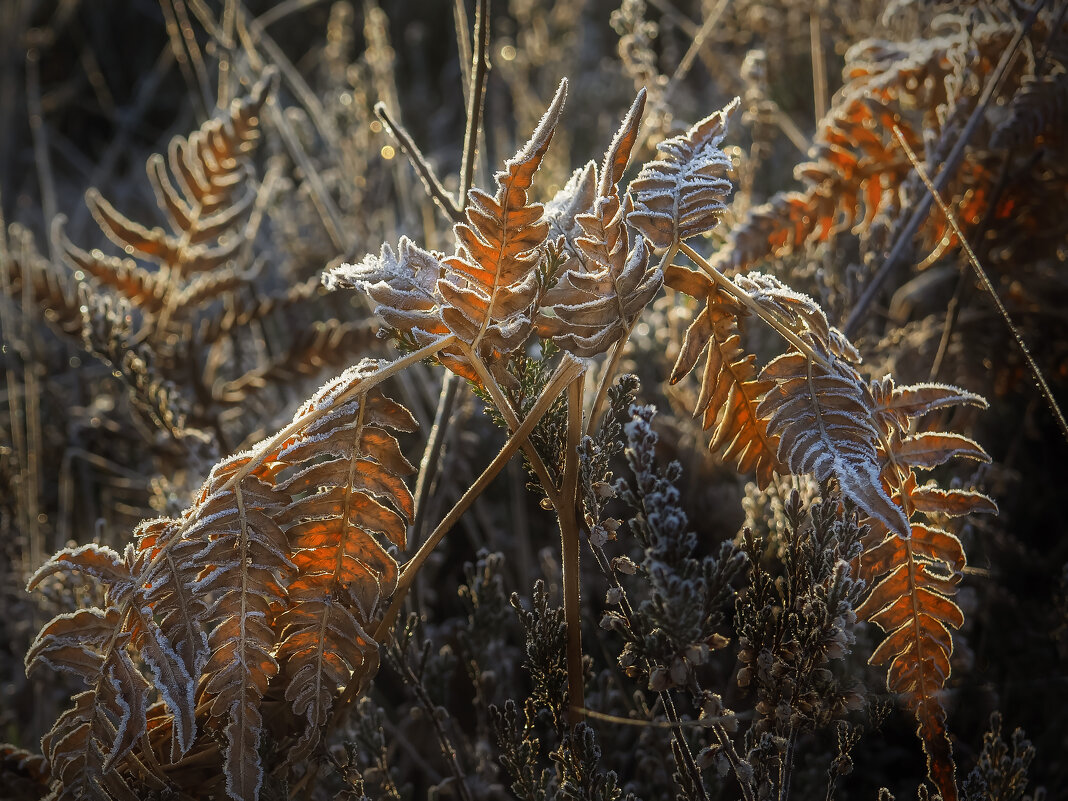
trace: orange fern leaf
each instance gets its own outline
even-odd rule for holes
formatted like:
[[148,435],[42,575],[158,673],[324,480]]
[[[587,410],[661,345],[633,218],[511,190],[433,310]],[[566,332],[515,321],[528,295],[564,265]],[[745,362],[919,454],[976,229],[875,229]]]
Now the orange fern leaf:
[[536,267],[539,260],[539,249],[549,230],[541,204],[528,202],[527,194],[557,125],[566,95],[567,82],[562,80],[553,101],[527,143],[496,176],[497,192],[492,196],[475,187],[468,192],[467,221],[456,225],[457,253],[444,261],[447,271],[435,285],[442,300],[441,318],[451,331],[491,363],[518,347],[527,338],[532,326],[529,310],[537,295]]
[[[326,723],[338,688],[352,682],[354,674],[368,681],[378,667],[378,646],[369,633],[380,620],[383,606],[396,588],[398,562],[378,539],[383,536],[390,545],[403,549],[407,525],[413,513],[413,499],[401,476],[414,471],[387,430],[414,431],[417,423],[403,406],[374,390],[334,406],[279,451],[279,458],[295,465],[284,473],[279,486],[296,499],[278,517],[290,541],[298,573],[286,590],[290,607],[279,619],[280,638],[279,659],[287,661],[288,686],[285,694],[296,714],[307,719],[308,727],[291,758],[305,754],[317,743],[320,727]],[[377,369],[377,363],[368,359],[326,386],[295,418],[323,404]]]
[[768,422],[757,414],[758,404],[775,383],[758,378],[754,354],[745,354],[740,343],[739,321],[747,313],[735,300],[722,293],[706,275],[673,265],[667,269],[665,279],[670,286],[695,297],[704,297],[706,304],[688,328],[671,375],[671,383],[677,383],[692,371],[702,353],[708,353],[701,382],[701,389],[694,413],[703,415],[703,429],[713,431],[709,447],[713,452],[722,451],[723,460],[735,462],[741,472],[755,471],[757,484],[762,488],[767,486],[773,474],[782,469],[777,456],[778,437],[768,433]]
[[[997,513],[996,503],[983,494],[967,490],[942,490],[933,486],[919,486],[914,469],[931,469],[957,456],[989,462],[986,452],[970,438],[947,432],[931,432],[909,435],[910,422],[931,410],[959,403],[985,406],[985,399],[954,386],[930,384],[897,387],[889,376],[872,384],[873,398],[885,437],[880,441],[884,480],[910,523],[907,538],[875,524],[871,544],[860,557],[860,576],[875,585],[856,613],[880,626],[887,635],[869,659],[872,665],[888,665],[887,689],[901,695],[916,717],[927,760],[929,775],[946,801],[957,798],[952,748],[946,728],[946,713],[938,697],[949,676],[953,644],[951,631],[965,622],[960,608],[952,600],[967,560],[959,539],[933,522],[939,518],[981,511]],[[917,513],[933,517],[928,523],[916,518]]]
[[[496,175],[497,193],[493,196],[474,187],[468,193],[465,221],[454,226],[457,243],[455,255],[443,259],[402,239],[396,255],[387,244],[378,256],[369,256],[357,265],[345,264],[323,275],[327,289],[353,287],[368,292],[378,304],[376,311],[390,327],[419,346],[427,344],[436,336],[454,334],[481,357],[503,381],[507,378],[499,368],[502,357],[518,348],[527,338],[533,326],[531,310],[538,296],[537,263],[549,229],[542,204],[529,202],[527,194],[555,131],[566,95],[567,83],[565,79],[527,144]],[[460,349],[454,346],[438,352],[438,359],[456,373],[477,383],[481,380]]]

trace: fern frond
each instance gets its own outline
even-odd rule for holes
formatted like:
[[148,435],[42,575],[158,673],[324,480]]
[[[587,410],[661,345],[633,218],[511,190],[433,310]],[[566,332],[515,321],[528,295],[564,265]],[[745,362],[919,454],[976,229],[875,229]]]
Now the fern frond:
[[773,315],[818,352],[825,352],[854,364],[861,362],[860,354],[844,334],[829,324],[821,307],[809,296],[792,289],[775,277],[756,272],[752,272],[734,277],[734,284],[746,293],[755,304]]
[[843,494],[855,502],[864,513],[880,521],[889,529],[907,535],[909,528],[908,520],[883,489],[880,477],[882,463],[876,450],[881,434],[874,420],[874,405],[865,383],[852,366],[840,359],[833,360],[831,373],[814,364],[802,354],[794,352],[778,356],[764,368],[759,378],[776,383],[757,407],[757,415],[767,420],[769,432],[780,437],[777,455],[793,474],[813,473],[819,482],[835,476]]
[[636,208],[628,216],[628,221],[644,234],[654,248],[666,247],[712,229],[726,210],[725,199],[732,186],[725,176],[730,169],[730,160],[718,146],[726,134],[729,119],[741,102],[737,97],[727,106],[695,124],[683,135],[666,140],[656,145],[661,157],[647,163],[630,186]]
[[[527,194],[555,131],[566,95],[566,79],[560,85],[553,100],[526,145],[505,163],[505,169],[496,174],[497,191],[494,197],[474,187],[468,193],[465,222],[454,227],[457,243],[457,254],[444,260],[446,272],[435,284],[442,301],[440,317],[448,328],[492,366],[525,341],[532,327],[530,310],[538,291],[536,268],[540,257],[538,250],[548,234],[549,226],[543,219],[543,205],[529,202]],[[464,376],[477,381],[477,375],[468,367]]]
[[[938,524],[939,518],[981,511],[996,513],[996,504],[982,493],[966,490],[947,490],[919,485],[913,468],[930,469],[956,457],[990,461],[984,450],[971,439],[947,431],[908,435],[910,421],[933,409],[959,403],[986,405],[981,397],[952,386],[930,384],[896,387],[889,376],[873,385],[885,436],[880,446],[884,480],[893,490],[897,504],[909,519],[908,537],[875,525],[871,544],[860,558],[860,576],[874,586],[856,613],[880,626],[887,635],[869,659],[872,665],[888,665],[887,688],[901,695],[918,720],[918,733],[924,745],[930,777],[945,799],[956,799],[955,771],[944,711],[938,696],[949,676],[953,646],[951,630],[964,624],[964,614],[952,600],[967,560],[959,539]],[[917,513],[929,519],[916,519]]]
[[255,194],[247,161],[259,138],[259,113],[278,79],[272,70],[260,80],[246,97],[234,100],[225,114],[207,121],[187,138],[175,137],[170,143],[167,160],[157,153],[148,159],[146,169],[159,208],[167,220],[170,230],[142,225],[120,212],[94,187],[86,192],[86,203],[96,222],[107,237],[125,252],[166,268],[162,275],[146,269],[131,259],[116,259],[95,251],[88,253],[68,241],[58,224],[57,240],[68,262],[150,313],[157,313],[164,302],[162,295],[175,289],[174,281],[195,273],[212,271],[237,257],[245,241],[238,229],[252,206]]
[[638,95],[621,124],[605,156],[601,169],[596,198],[590,211],[576,214],[573,219],[581,233],[569,240],[579,255],[543,299],[543,306],[552,306],[553,316],[542,313],[537,320],[538,334],[544,338],[552,337],[557,344],[578,356],[589,357],[602,353],[621,338],[661,285],[662,275],[658,267],[649,267],[649,254],[642,237],[638,237],[632,249],[626,223],[626,206],[620,202],[617,185],[625,171],[636,139],[645,101],[644,89]]
[[[235,334],[244,327],[254,322],[279,317],[284,321],[291,312],[309,303],[323,291],[318,276],[287,288],[282,294],[261,298],[246,299],[240,293],[229,298],[227,304],[216,312],[200,321],[193,338],[199,347],[207,347]],[[189,283],[186,288],[189,292],[195,292],[201,277]]]
[[[503,357],[525,342],[533,326],[531,308],[537,298],[540,249],[550,229],[541,204],[528,201],[527,194],[555,131],[566,95],[567,84],[565,79],[527,144],[496,175],[497,191],[494,196],[473,187],[468,194],[465,221],[454,226],[457,243],[455,255],[443,259],[402,239],[397,254],[386,244],[378,256],[369,255],[358,265],[345,264],[324,274],[326,288],[353,287],[367,291],[378,304],[376,311],[388,325],[421,347],[439,336],[453,334],[488,364],[501,380],[509,380],[501,365]],[[456,345],[437,354],[443,364],[469,380],[482,383],[476,371]]]
[[900,126],[911,143],[921,144],[909,125],[884,104],[859,91],[845,96],[824,121],[805,163],[798,165],[794,174],[807,185],[803,191],[779,192],[765,204],[752,208],[731,230],[726,245],[712,262],[722,272],[744,272],[763,259],[783,256],[813,244],[829,241],[843,230],[866,229],[879,214],[895,208],[901,203],[896,189],[910,172],[912,166],[890,132],[893,123]]
[[151,626],[145,620],[145,628],[152,633],[155,652],[150,662],[156,675],[156,681],[174,714],[171,760],[176,761],[191,747],[196,731],[194,700],[195,685],[211,651],[204,624],[208,606],[204,597],[193,589],[198,578],[199,564],[195,557],[204,544],[200,541],[183,537],[181,521],[163,517],[140,524],[135,532],[139,561],[144,567],[141,573],[141,604],[150,609],[156,624]]
[[52,573],[74,571],[99,580],[107,587],[108,608],[88,608],[55,617],[41,629],[26,655],[27,672],[31,674],[43,667],[72,673],[80,677],[89,688],[73,697],[74,706],[61,715],[41,743],[59,799],[106,797],[104,788],[122,798],[135,797],[115,768],[124,762],[147,728],[146,713],[150,685],[134,664],[127,650],[137,631],[131,604],[137,583],[131,571],[130,551],[126,558],[104,546],[88,545],[58,552],[30,578],[27,588],[31,590]]
[[1013,95],[1009,105],[1009,116],[1000,123],[991,136],[991,146],[996,149],[1005,148],[1012,150],[1032,148],[1042,140],[1062,138],[1065,124],[1068,120],[1068,71],[1064,65],[1059,65],[1056,69],[1040,76],[1030,75],[1025,78],[1019,91]]
[[929,412],[950,406],[964,404],[986,409],[989,403],[981,396],[951,385],[931,383],[897,386],[891,376],[887,375],[882,379],[871,382],[870,388],[877,416],[889,435],[893,430],[902,433],[907,432],[911,419],[921,417]]
[[209,637],[210,655],[204,669],[206,680],[199,687],[200,703],[207,703],[211,728],[225,727],[227,742],[224,759],[227,793],[236,800],[251,801],[258,798],[263,772],[258,750],[263,720],[259,704],[279,666],[274,656],[277,635],[272,627],[277,610],[284,606],[285,588],[295,567],[290,558],[287,537],[274,519],[290,498],[272,486],[268,471],[254,472],[234,484],[230,481],[251,457],[240,454],[217,463],[209,476],[196,506],[190,511],[183,537],[205,543],[192,559],[205,570],[194,586],[196,594],[214,593],[214,600],[203,618],[212,627]]
[[49,785],[49,774],[47,761],[43,755],[6,743],[0,743],[0,796],[17,801],[29,801],[43,797]]
[[[567,182],[544,207],[545,218],[550,226],[548,239],[552,240],[562,236],[569,245],[582,235],[582,230],[576,220],[579,215],[589,211],[597,197],[598,181],[596,164],[591,160],[581,167],[575,169]],[[576,251],[572,244],[572,255]]]
[[95,279],[100,284],[113,290],[136,306],[151,314],[157,312],[164,306],[167,283],[158,272],[148,272],[132,259],[109,256],[98,250],[86,252],[69,241],[62,229],[63,221],[61,217],[56,220],[54,229],[60,248],[73,268]]
[[377,305],[374,311],[388,327],[420,344],[450,332],[440,318],[440,299],[436,293],[437,282],[443,274],[442,254],[422,249],[402,235],[396,251],[387,243],[383,244],[378,255],[369,254],[358,264],[344,264],[324,272],[322,282],[329,291],[337,288],[358,289],[368,294]]
[[[318,742],[319,730],[329,718],[338,688],[351,683],[354,673],[366,682],[378,668],[378,645],[367,632],[374,630],[397,583],[398,564],[387,547],[403,548],[414,502],[402,476],[414,471],[388,430],[413,431],[417,425],[408,410],[376,389],[336,405],[281,449],[278,458],[295,465],[283,473],[279,486],[296,499],[278,516],[289,538],[298,572],[288,588],[289,609],[279,618],[279,659],[285,661],[288,683],[286,697],[297,715],[307,720],[306,730],[292,757],[306,753]],[[345,372],[320,393],[325,398],[375,372],[378,363],[368,360]]]
[[[63,333],[70,335],[79,335],[83,325],[82,303],[78,290],[46,259],[37,250],[32,233],[19,224],[12,223],[6,231],[8,258],[0,260],[0,269],[7,273],[5,281],[9,295],[14,301],[21,303],[26,294],[35,306],[42,310],[45,320]],[[6,233],[0,229],[0,238]]]
[[757,406],[775,383],[758,378],[754,355],[745,353],[740,343],[740,321],[747,311],[723,292],[705,275],[672,265],[665,275],[668,284],[695,297],[703,297],[706,303],[688,328],[671,374],[671,383],[677,383],[690,373],[703,353],[708,350],[694,415],[702,415],[703,429],[713,431],[709,446],[711,452],[720,452],[725,461],[735,462],[742,473],[755,471],[757,484],[763,489],[770,481],[773,473],[783,471],[777,456],[778,437],[769,433],[767,421],[757,414]]

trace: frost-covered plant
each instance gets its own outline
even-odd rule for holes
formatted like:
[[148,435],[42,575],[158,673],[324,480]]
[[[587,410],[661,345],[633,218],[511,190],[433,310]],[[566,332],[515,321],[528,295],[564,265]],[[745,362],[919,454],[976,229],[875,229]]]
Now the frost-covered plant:
[[[538,173],[565,118],[568,81],[562,80],[532,134],[484,188],[473,186],[488,54],[488,3],[479,0],[468,92],[468,124],[459,198],[450,196],[404,130],[390,126],[452,226],[449,253],[402,238],[357,261],[331,265],[323,279],[330,292],[358,291],[370,297],[401,354],[391,361],[365,358],[316,391],[278,432],[218,461],[184,510],[142,523],[122,550],[94,544],[60,550],[30,578],[31,589],[57,574],[98,582],[101,604],[60,613],[44,625],[26,656],[28,669],[69,672],[85,684],[42,741],[55,798],[121,798],[180,789],[253,801],[298,782],[314,795],[320,758],[345,731],[357,701],[372,689],[383,654],[413,695],[462,798],[492,788],[495,772],[483,755],[466,765],[457,755],[456,717],[440,709],[446,683],[466,674],[481,706],[491,690],[485,663],[506,647],[480,628],[500,625],[504,587],[494,558],[482,557],[467,577],[465,628],[455,636],[469,662],[458,672],[454,648],[433,647],[416,613],[395,627],[415,579],[434,550],[520,450],[560,535],[560,606],[537,584],[530,611],[515,597],[531,684],[522,705],[507,701],[493,717],[502,760],[521,794],[616,799],[623,792],[594,736],[580,594],[583,534],[610,583],[604,626],[624,639],[620,665],[657,699],[634,713],[665,716],[680,794],[706,797],[705,767],[731,773],[747,801],[771,791],[788,795],[797,737],[839,720],[854,703],[853,689],[827,666],[847,654],[857,613],[888,633],[872,656],[917,718],[933,779],[946,801],[956,799],[955,769],[941,696],[963,611],[951,599],[965,564],[963,546],[941,518],[997,508],[981,493],[920,483],[917,475],[957,456],[986,461],[982,447],[963,435],[919,427],[924,414],[954,405],[983,406],[982,398],[952,386],[865,379],[860,354],[815,300],[763,272],[726,275],[694,247],[726,215],[731,159],[722,147],[737,100],[657,145],[658,155],[626,183],[647,97],[639,90],[599,164],[587,163],[550,200]],[[806,521],[796,497],[787,504],[781,573],[769,576],[755,538],[718,544],[700,543],[685,511],[679,463],[658,467],[652,408],[627,405],[638,387],[630,380],[611,390],[628,340],[663,283],[696,301],[670,380],[680,383],[704,360],[694,411],[712,433],[710,448],[764,485],[778,475],[813,475],[825,488]],[[430,434],[415,486],[427,488],[451,388],[468,381],[509,435],[498,453],[406,560],[409,533],[422,538],[427,490],[412,493],[402,439],[419,428],[415,415],[387,391],[424,361],[447,369],[438,430]],[[740,684],[755,686],[755,718],[739,740],[737,718],[706,678],[716,679],[715,652],[728,645],[732,625],[739,642]],[[781,352],[762,366],[743,338],[743,327],[756,321],[781,338]],[[624,516],[639,553],[607,560],[603,548],[620,530]],[[129,229],[141,249],[170,246],[168,235]],[[364,749],[380,758],[384,723],[363,734]],[[611,481],[612,462],[622,450],[630,476]],[[350,789],[360,793],[360,767],[352,767]],[[734,590],[748,561],[749,584]],[[544,755],[542,728],[555,739]],[[683,254],[697,270],[674,263]]]

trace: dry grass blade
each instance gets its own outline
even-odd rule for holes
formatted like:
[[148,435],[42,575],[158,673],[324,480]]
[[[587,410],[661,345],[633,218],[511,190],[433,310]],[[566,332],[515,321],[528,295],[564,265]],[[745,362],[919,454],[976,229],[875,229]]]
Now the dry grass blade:
[[967,255],[972,268],[991,298],[1024,357],[1029,369],[1061,432],[1063,438],[1068,444],[1068,422],[1040,368],[1031,353],[1018,328],[1014,323],[991,280],[980,263],[974,251],[961,230],[955,215],[942,198],[926,171],[904,139],[899,128],[894,125],[894,132],[928,191],[930,197],[936,202]]

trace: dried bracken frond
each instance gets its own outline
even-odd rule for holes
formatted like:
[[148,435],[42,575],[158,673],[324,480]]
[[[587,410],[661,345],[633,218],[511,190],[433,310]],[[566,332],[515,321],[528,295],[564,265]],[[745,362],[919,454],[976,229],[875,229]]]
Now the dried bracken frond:
[[[156,227],[148,228],[124,216],[95,188],[86,192],[86,203],[103,232],[125,251],[166,267],[175,277],[213,270],[236,256],[244,241],[233,231],[251,207],[255,194],[250,185],[247,159],[259,137],[259,114],[277,78],[273,73],[258,82],[247,97],[234,101],[224,117],[211,119],[187,138],[177,136],[171,141],[167,160],[157,153],[148,160],[146,169],[160,209],[167,217],[172,232]],[[71,262],[118,290],[131,284],[130,273],[138,269],[128,262],[112,260],[95,251],[90,254],[71,246],[66,252]],[[136,303],[142,292],[127,297]]]
[[[200,571],[200,564],[195,557],[203,545],[198,540],[183,538],[181,521],[164,518],[144,522],[136,531],[139,564],[146,565],[141,572],[141,595],[143,607],[150,608],[158,626],[150,628],[160,650],[167,655],[168,660],[155,659],[162,665],[169,664],[168,696],[175,712],[170,759],[177,760],[191,747],[195,735],[194,704],[195,679],[200,676],[209,654],[209,643],[204,627],[205,616],[208,609],[205,597],[194,590]],[[162,681],[162,667],[156,669],[157,684]]]
[[38,308],[42,309],[45,320],[66,334],[81,335],[83,316],[81,309],[82,303],[76,287],[72,287],[54,266],[38,252],[31,233],[25,227],[12,223],[6,232],[0,229],[0,237],[7,236],[7,258],[2,260],[0,267],[4,272],[0,286],[6,286],[11,298],[21,303],[26,296]]
[[760,379],[775,382],[775,388],[768,393],[757,408],[757,416],[767,419],[769,432],[779,436],[778,457],[794,473],[813,473],[820,482],[834,475],[844,495],[854,501],[864,513],[880,521],[889,529],[906,535],[909,530],[907,518],[886,493],[880,479],[881,463],[876,452],[881,433],[874,422],[874,405],[866,384],[849,364],[839,359],[833,362],[833,372],[828,372],[795,351],[777,357],[761,371]]
[[740,342],[740,320],[747,312],[734,299],[726,295],[705,275],[673,265],[666,273],[666,282],[674,288],[705,300],[706,305],[697,315],[687,330],[671,375],[671,383],[677,383],[693,370],[702,353],[708,353],[694,414],[703,416],[703,429],[713,431],[709,447],[714,452],[721,451],[723,460],[736,462],[739,470],[746,473],[755,471],[757,484],[762,489],[768,485],[774,472],[783,472],[777,456],[778,438],[768,433],[768,422],[757,415],[757,407],[767,392],[775,386],[773,382],[759,379],[754,355],[745,353]]
[[[286,664],[288,683],[286,695],[297,715],[307,719],[307,727],[294,758],[314,746],[331,710],[337,689],[353,681],[367,682],[378,666],[378,645],[370,635],[381,618],[384,603],[396,588],[397,563],[387,548],[404,548],[407,526],[413,514],[413,499],[401,476],[414,471],[387,430],[414,431],[417,424],[405,408],[374,390],[332,407],[279,452],[279,458],[299,466],[284,473],[279,485],[295,499],[279,516],[294,551],[293,560],[299,571],[287,590],[290,607],[278,621],[281,638],[277,654]],[[345,372],[305,408],[310,411],[376,370],[376,362],[368,361]]]
[[269,475],[237,477],[251,457],[241,454],[221,461],[211,472],[196,504],[188,513],[183,538],[203,542],[203,548],[191,557],[205,570],[194,586],[197,593],[215,593],[215,599],[203,618],[209,628],[210,655],[203,671],[208,679],[201,687],[202,703],[208,702],[209,727],[225,731],[227,742],[224,759],[227,792],[233,799],[257,799],[263,773],[258,751],[263,720],[260,705],[268,683],[279,669],[274,654],[277,635],[272,625],[280,607],[285,606],[285,588],[296,568],[290,558],[288,540],[275,518],[290,498],[272,485]]
[[150,313],[157,313],[164,304],[168,283],[160,273],[146,271],[134,259],[109,256],[98,250],[86,252],[69,241],[62,229],[62,218],[58,218],[55,227],[55,236],[71,266],[96,280],[100,284],[111,289],[138,307]]
[[146,712],[149,683],[134,664],[127,648],[138,633],[139,617],[131,615],[136,582],[131,571],[131,559],[103,546],[89,545],[57,552],[27,583],[31,590],[52,573],[75,571],[100,581],[107,588],[109,607],[82,609],[56,617],[43,627],[25,657],[29,673],[43,667],[72,673],[80,677],[88,688],[72,698],[74,705],[61,716],[41,742],[58,799],[97,798],[105,789],[121,799],[137,797],[116,768],[137,760],[129,755],[147,729]]
[[[660,269],[649,266],[649,255],[643,238],[638,236],[632,248],[625,220],[626,207],[620,201],[617,185],[627,167],[645,105],[645,94],[642,90],[625,117],[606,154],[601,169],[596,198],[588,211],[576,214],[572,218],[578,229],[577,236],[573,225],[563,236],[578,254],[572,266],[563,273],[557,284],[543,297],[543,306],[552,306],[553,316],[542,313],[537,322],[539,336],[552,337],[559,346],[579,356],[590,357],[605,351],[629,330],[638,315],[663,283]],[[581,182],[574,182],[575,195],[581,198]],[[573,180],[587,173],[575,174]],[[566,222],[567,214],[559,218]]]
[[[284,318],[292,311],[308,304],[323,291],[317,276],[306,281],[287,288],[283,293],[265,298],[246,299],[240,294],[232,296],[224,307],[198,321],[193,337],[198,346],[208,347],[234,334],[251,323],[267,321],[274,317]],[[191,281],[184,291],[195,292],[201,280],[209,280],[205,276]]]
[[827,241],[843,230],[868,227],[878,214],[901,205],[896,189],[912,169],[907,158],[891,133],[893,123],[901,127],[910,143],[919,142],[906,121],[899,118],[884,103],[858,91],[832,110],[825,120],[808,155],[809,160],[796,168],[797,177],[807,184],[805,191],[780,192],[765,204],[754,208],[730,231],[727,244],[714,259],[715,266],[725,272],[743,271],[764,258],[782,256],[808,245]]
[[874,586],[856,613],[878,624],[888,635],[869,659],[873,665],[888,664],[887,689],[903,696],[919,722],[918,732],[927,754],[929,775],[945,799],[956,799],[955,772],[945,713],[938,696],[949,676],[953,646],[950,628],[959,628],[965,620],[960,608],[951,600],[966,564],[962,543],[937,522],[941,518],[979,511],[996,513],[997,508],[990,499],[978,492],[918,485],[914,469],[932,469],[957,456],[989,462],[986,452],[971,439],[951,432],[908,433],[910,422],[931,410],[959,403],[986,405],[982,398],[959,388],[942,385],[895,386],[889,377],[875,384],[874,398],[885,438],[880,448],[887,485],[893,488],[896,501],[910,521],[908,536],[876,526],[860,562],[861,576]]
[[405,337],[421,345],[449,332],[439,316],[440,299],[436,293],[436,285],[443,272],[443,254],[423,250],[406,237],[401,237],[396,252],[388,243],[383,244],[378,255],[369,254],[358,264],[345,264],[324,272],[322,282],[329,291],[339,288],[358,289],[367,293],[377,305],[374,311],[397,335]]
[[821,307],[809,296],[794,290],[773,276],[755,272],[735,277],[734,284],[746,293],[757,306],[772,313],[779,320],[785,323],[800,339],[813,347],[817,353],[826,353],[855,364],[861,361],[860,353],[837,328],[830,325]]
[[[598,172],[596,162],[590,161],[574,171],[565,185],[544,207],[545,218],[551,227],[547,238],[552,240],[562,235],[569,244],[582,235],[582,230],[577,221],[578,215],[589,212],[598,196]],[[572,248],[573,254],[577,255],[576,249]]]
[[[447,272],[437,281],[436,288],[442,300],[441,318],[449,329],[491,364],[521,345],[533,327],[529,311],[537,293],[536,267],[540,257],[538,250],[548,234],[548,223],[543,220],[543,206],[528,201],[527,193],[556,128],[566,95],[566,81],[562,81],[552,102],[527,144],[496,175],[497,191],[494,197],[476,188],[469,190],[465,222],[455,226],[457,254],[443,261]],[[467,368],[470,378],[477,377]]]
[[[379,305],[375,310],[389,326],[416,346],[428,344],[436,337],[453,334],[475,352],[503,382],[509,381],[502,359],[524,343],[533,327],[531,308],[539,291],[537,267],[549,228],[541,204],[529,202],[527,195],[559,121],[568,86],[565,79],[527,144],[496,175],[497,191],[494,197],[476,188],[469,190],[465,221],[454,226],[457,242],[456,254],[443,259],[402,239],[397,252],[385,244],[378,256],[368,256],[358,265],[342,265],[323,276],[326,287],[354,287],[366,290]],[[475,382],[482,381],[459,347],[451,346],[441,351],[437,357],[453,371]]]
[[1068,117],[1068,65],[1058,65],[1057,70],[1041,76],[1027,76],[1018,92],[1013,95],[1010,105],[1009,116],[998,125],[991,137],[991,145],[993,149],[1007,148],[1011,150],[1030,147],[1032,143],[1043,143],[1048,139],[1056,140],[1064,136],[1063,131]]
[[737,97],[726,107],[693,125],[684,135],[663,141],[656,146],[661,157],[645,165],[630,187],[636,209],[628,215],[628,221],[642,232],[656,248],[666,247],[712,229],[726,210],[725,199],[732,186],[725,176],[730,168],[730,160],[718,146],[726,135],[729,118],[741,101]]

